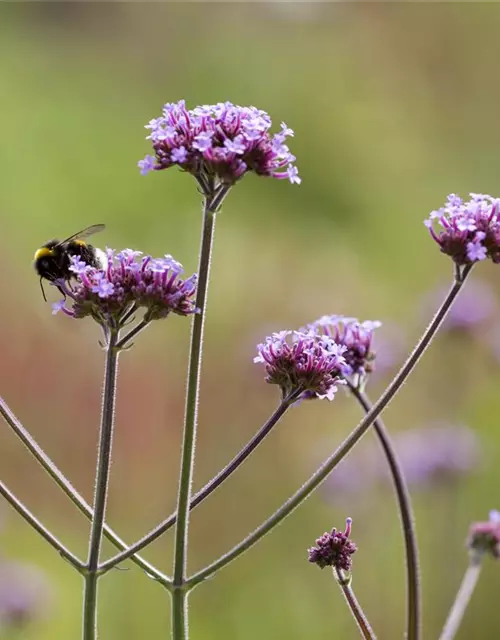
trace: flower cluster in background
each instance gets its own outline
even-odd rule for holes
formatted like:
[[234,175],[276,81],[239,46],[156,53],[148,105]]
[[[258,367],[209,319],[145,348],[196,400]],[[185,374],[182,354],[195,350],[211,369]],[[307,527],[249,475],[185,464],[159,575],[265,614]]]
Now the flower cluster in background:
[[[455,194],[450,194],[444,206],[438,210],[432,211],[425,223],[434,239],[440,247],[442,252],[452,257],[455,263],[460,266],[467,265],[490,258],[494,263],[500,262],[500,200],[489,195],[470,193],[470,201],[465,201]],[[437,231],[433,228],[436,221],[441,229]]]
[[169,103],[164,106],[162,115],[152,120],[146,126],[151,132],[147,139],[151,140],[155,155],[148,155],[137,164],[144,175],[153,170],[161,170],[176,166],[195,175],[205,174],[211,177],[216,177],[224,184],[231,185],[248,172],[254,171],[257,175],[288,179],[292,183],[300,184],[301,180],[295,165],[295,158],[285,141],[295,133],[283,123],[279,132],[272,135],[269,131],[272,125],[271,118],[266,112],[253,107],[242,107],[229,102],[199,106],[191,110],[186,109],[185,100],[175,103]]
[[[498,307],[494,292],[489,285],[474,278],[463,289],[451,307],[442,325],[443,331],[466,333],[470,335],[476,334],[483,335],[485,328],[495,320]],[[446,293],[446,287],[439,287],[427,296],[423,306],[423,316],[428,317],[429,313],[433,312]]]
[[254,359],[254,363],[264,363],[267,375],[266,381],[271,384],[277,384],[281,389],[284,397],[296,391],[302,391],[301,399],[317,397],[333,400],[337,389],[337,384],[342,383],[343,369],[346,365],[344,354],[347,348],[338,344],[327,335],[322,336],[295,331],[281,331],[266,338],[265,342],[257,346],[258,354]]
[[351,518],[347,518],[345,532],[337,531],[335,527],[329,532],[324,533],[321,537],[316,540],[316,546],[312,547],[308,549],[308,561],[315,564],[321,569],[330,566],[346,572],[351,571],[352,561],[352,556],[357,550],[356,544],[350,539],[351,528],[352,522]]
[[51,586],[45,573],[35,565],[20,562],[0,556],[0,637],[3,637],[11,632],[15,634],[27,624],[32,621],[46,615],[53,598]]
[[383,326],[374,335],[371,349],[376,355],[376,362],[370,376],[371,380],[375,377],[387,375],[389,373],[393,373],[396,367],[401,365],[409,353],[409,342],[406,330],[400,325],[394,322],[384,322]]
[[0,631],[6,632],[10,629],[18,629],[23,627],[32,620],[41,616],[47,611],[47,606],[50,599],[50,590],[45,575],[36,567],[12,561],[0,560]]
[[[424,489],[437,484],[445,484],[470,473],[478,466],[481,459],[481,449],[476,432],[463,426],[436,425],[402,431],[392,435],[392,443],[397,454],[408,484],[417,489]],[[339,494],[363,491],[376,485],[389,486],[390,476],[379,446],[377,442],[371,441],[350,454],[333,471],[324,485],[327,497],[338,497]]]
[[107,249],[107,264],[100,269],[88,265],[78,256],[73,256],[71,270],[75,275],[76,281],[71,283],[59,280],[55,282],[66,294],[67,298],[53,305],[54,312],[62,311],[73,318],[92,317],[102,325],[118,324],[125,313],[132,307],[146,309],[145,320],[165,318],[171,313],[185,316],[195,312],[194,298],[197,284],[197,276],[193,275],[185,280],[179,277],[183,270],[182,265],[169,255],[159,259],[154,259],[149,256],[140,257],[142,252],[126,249],[116,254],[114,250]]

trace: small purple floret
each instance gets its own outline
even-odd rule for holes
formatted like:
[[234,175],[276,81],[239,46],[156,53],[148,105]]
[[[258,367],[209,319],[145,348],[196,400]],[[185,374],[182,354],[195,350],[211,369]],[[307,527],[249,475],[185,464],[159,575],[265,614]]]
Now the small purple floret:
[[146,175],[152,170],[155,168],[155,158],[152,156],[148,154],[144,159],[138,162],[138,166],[142,175]]
[[[495,263],[500,263],[500,199],[488,195],[471,193],[469,201],[464,201],[455,194],[450,194],[445,204],[441,209],[431,212],[429,217],[424,223],[428,228],[434,240],[438,243],[442,252],[450,256],[458,266],[465,266],[489,258]],[[441,228],[436,230],[436,223]]]
[[64,299],[57,302],[53,303],[52,304],[52,314],[54,315],[63,310],[65,306],[65,301]]
[[145,127],[151,131],[147,137],[152,143],[155,155],[148,155],[137,164],[144,176],[151,171],[177,166],[197,176],[203,174],[218,178],[224,185],[232,185],[246,173],[252,171],[259,175],[289,180],[293,185],[301,182],[295,162],[295,158],[285,143],[286,139],[294,135],[292,130],[282,123],[280,133],[270,134],[271,119],[267,113],[254,107],[243,107],[227,102],[210,105],[203,105],[190,110],[186,109],[185,100],[164,105],[162,116],[151,120]]

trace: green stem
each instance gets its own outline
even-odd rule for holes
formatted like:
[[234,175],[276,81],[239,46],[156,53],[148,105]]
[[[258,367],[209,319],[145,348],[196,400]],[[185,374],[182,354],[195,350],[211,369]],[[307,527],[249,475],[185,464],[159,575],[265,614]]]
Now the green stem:
[[482,566],[481,559],[475,556],[471,560],[471,561],[465,573],[454,603],[441,634],[439,640],[453,640],[459,628],[479,578]]
[[83,625],[83,640],[95,640],[97,636],[97,583],[99,576],[99,559],[102,541],[110,470],[116,396],[116,382],[118,366],[119,350],[117,346],[119,336],[117,330],[111,328],[107,345],[102,412],[95,485],[94,510],[89,542],[89,551],[85,579]]
[[[284,399],[266,422],[254,436],[230,462],[200,490],[192,497],[189,507],[190,511],[197,507],[210,495],[228,478],[236,471],[264,439],[300,394],[302,390],[298,390]],[[177,515],[175,511],[170,516],[139,540],[124,551],[109,559],[100,566],[100,570],[104,573],[121,562],[131,557],[138,551],[150,544],[171,528],[177,522]]]
[[149,325],[151,321],[144,319],[138,323],[122,338],[120,340],[116,345],[118,349],[128,348],[130,345],[127,344],[131,339],[135,337]]
[[[421,599],[419,573],[418,548],[411,499],[402,468],[383,421],[379,418],[374,421],[373,426],[384,452],[390,471],[397,498],[402,525],[406,557],[407,589],[407,626],[405,638],[409,640],[419,640],[421,636]],[[367,414],[372,408],[372,404],[368,397],[358,388],[348,383],[351,391]]]
[[455,281],[445,299],[414,349],[401,369],[376,403],[342,444],[321,466],[301,488],[290,498],[269,518],[259,527],[231,550],[204,569],[192,576],[188,582],[191,587],[214,575],[217,571],[226,566],[250,548],[279,524],[309,497],[314,490],[321,484],[338,464],[351,450],[390,402],[404,383],[435,335],[470,272],[471,267],[466,267],[461,274],[457,273]]
[[199,392],[205,314],[206,308],[212,245],[215,226],[215,215],[210,208],[210,198],[205,198],[203,227],[199,265],[199,279],[196,300],[196,306],[199,311],[194,317],[191,340],[183,441],[177,510],[178,515],[175,539],[175,550],[173,580],[174,586],[182,586],[185,578],[186,558],[186,553],[188,541],[189,509],[194,461],[194,451],[196,435]]
[[67,549],[64,544],[49,531],[28,509],[7,487],[4,483],[0,481],[0,493],[18,513],[23,518],[66,560],[78,571],[81,572],[85,566],[83,562],[77,558],[74,554]]
[[[221,186],[205,193],[202,233],[198,271],[199,278],[196,299],[196,306],[198,310],[194,317],[191,337],[183,441],[177,505],[177,522],[175,534],[173,577],[173,596],[175,601],[182,596],[177,593],[185,587],[189,525],[189,508],[191,496],[198,409],[204,326],[206,310],[212,248],[216,214],[230,188]],[[172,627],[174,640],[182,640],[187,637],[187,600],[182,607],[174,606]],[[183,620],[179,621],[176,617],[182,614]]]
[[188,629],[187,625],[188,621],[188,601],[187,603],[188,594],[183,588],[177,589],[174,588],[171,593],[172,621],[172,638],[175,640],[188,638]]
[[[0,413],[6,422],[28,450],[47,473],[70,499],[75,506],[91,521],[93,517],[93,509],[76,490],[65,476],[16,417],[2,398],[0,396]],[[142,569],[161,583],[168,587],[171,581],[168,577],[138,555],[134,555],[131,560]],[[103,533],[114,546],[125,551],[129,546],[106,524]]]
[[365,640],[376,640],[376,636],[373,631],[364,612],[357,599],[351,586],[352,579],[346,579],[341,570],[336,567],[333,570],[347,603],[362,635]]

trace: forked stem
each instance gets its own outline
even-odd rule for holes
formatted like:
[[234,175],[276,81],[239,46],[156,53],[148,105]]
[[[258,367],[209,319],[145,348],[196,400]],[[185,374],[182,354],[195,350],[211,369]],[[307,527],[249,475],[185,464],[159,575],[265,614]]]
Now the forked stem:
[[[192,497],[189,507],[190,511],[199,505],[239,468],[270,432],[301,393],[300,389],[284,399],[266,422],[255,435],[229,463],[199,491]],[[134,544],[127,549],[111,558],[99,567],[103,573],[132,556],[137,552],[150,544],[171,528],[176,523],[177,515],[175,511],[165,520]]]
[[78,558],[55,536],[34,516],[31,512],[8,488],[4,483],[0,481],[0,493],[26,522],[38,533],[66,560],[78,571],[81,573],[85,566],[83,562]]
[[[77,491],[63,473],[45,452],[10,409],[4,400],[0,396],[0,413],[6,422],[28,450],[47,473],[70,499],[73,504],[91,521],[93,517],[93,509]],[[134,555],[131,559],[134,563],[156,580],[168,587],[171,583],[170,578],[162,573],[151,564],[138,555]],[[104,534],[113,545],[122,550],[127,550],[128,546],[108,525],[104,525]]]
[[229,564],[259,541],[263,537],[278,525],[312,494],[314,490],[319,486],[362,437],[377,418],[387,406],[402,386],[432,340],[463,285],[472,267],[468,266],[462,271],[457,270],[454,283],[434,317],[405,363],[379,399],[358,425],[342,444],[321,466],[301,488],[290,498],[269,518],[259,527],[231,550],[211,564],[191,577],[188,581],[189,586],[195,586]]

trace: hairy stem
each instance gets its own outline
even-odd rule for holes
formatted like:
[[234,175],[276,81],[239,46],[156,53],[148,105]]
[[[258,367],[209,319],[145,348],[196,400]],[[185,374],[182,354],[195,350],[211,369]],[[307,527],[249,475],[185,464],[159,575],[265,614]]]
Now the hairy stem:
[[[421,598],[419,574],[418,548],[411,499],[402,468],[382,419],[377,418],[373,424],[376,434],[384,452],[390,471],[397,498],[399,511],[401,519],[405,545],[407,585],[407,626],[405,638],[409,640],[419,640],[421,636]],[[366,394],[354,386],[348,383],[352,393],[366,412],[369,413],[372,408],[372,404]]]
[[0,481],[0,493],[26,522],[34,529],[66,560],[78,571],[82,572],[85,564],[79,559],[34,516],[31,512],[7,487],[4,483]]
[[183,640],[188,637],[188,593],[183,589],[174,589],[171,594],[172,622],[172,638],[175,640]]
[[[76,490],[65,476],[16,417],[0,396],[0,413],[16,435],[41,466],[70,499],[75,506],[90,520],[94,517],[92,508]],[[167,587],[170,583],[170,579],[145,560],[138,555],[134,555],[131,560],[147,573]],[[113,545],[122,550],[126,550],[128,546],[109,526],[104,525],[104,534]]]
[[[255,435],[231,461],[199,491],[192,498],[188,508],[192,510],[200,504],[220,486],[226,479],[230,477],[258,446],[282,417],[301,392],[300,389],[284,399],[266,422]],[[128,558],[154,541],[167,531],[176,523],[177,513],[172,513],[169,517],[138,541],[125,550],[102,564],[100,568],[102,572],[105,572]]]
[[96,468],[95,494],[94,499],[94,515],[90,532],[88,560],[86,566],[84,597],[83,630],[83,640],[95,640],[97,636],[97,583],[99,576],[99,559],[103,534],[105,512],[107,499],[113,434],[116,393],[116,381],[118,366],[119,351],[117,347],[118,339],[118,331],[111,329],[106,347],[106,360],[98,456]]
[[117,348],[121,349],[129,347],[128,343],[149,325],[151,321],[144,319],[138,323],[122,338],[120,340],[117,344]]
[[[184,588],[186,573],[189,525],[189,508],[191,496],[196,436],[204,328],[209,280],[212,247],[214,234],[216,213],[229,189],[224,186],[205,193],[202,233],[198,271],[199,278],[196,299],[196,306],[198,310],[193,320],[190,348],[183,440],[177,506],[177,521],[175,535],[173,574],[173,595],[175,603],[181,597],[178,592]],[[172,627],[174,640],[182,640],[187,637],[187,600],[182,607],[173,607],[173,618]],[[177,619],[182,612],[183,622]]]
[[453,640],[459,628],[479,578],[482,566],[481,560],[478,556],[473,556],[467,569],[464,576],[452,608],[447,619],[443,630],[440,636],[439,640]]
[[185,576],[186,554],[188,541],[189,509],[194,461],[194,453],[196,434],[203,338],[212,245],[215,226],[215,215],[210,208],[210,197],[205,198],[203,228],[199,264],[199,280],[196,301],[198,312],[194,317],[191,339],[183,441],[177,510],[178,514],[175,539],[175,552],[173,578],[174,587],[182,586]]
[[346,579],[341,570],[336,567],[333,570],[348,605],[362,635],[365,640],[376,640],[376,636],[373,631],[364,612],[357,599],[351,586],[351,579]]
[[434,317],[405,363],[379,399],[354,430],[341,445],[321,466],[301,488],[290,498],[269,518],[259,527],[231,550],[204,569],[192,576],[188,581],[189,585],[193,586],[212,576],[219,570],[230,563],[250,548],[279,524],[310,496],[313,491],[323,482],[330,473],[349,452],[361,438],[394,397],[404,383],[435,335],[472,268],[467,266],[462,273],[457,275],[454,283]]

